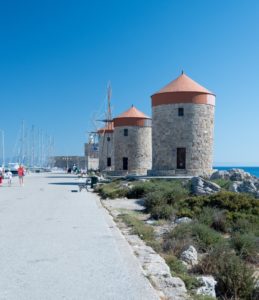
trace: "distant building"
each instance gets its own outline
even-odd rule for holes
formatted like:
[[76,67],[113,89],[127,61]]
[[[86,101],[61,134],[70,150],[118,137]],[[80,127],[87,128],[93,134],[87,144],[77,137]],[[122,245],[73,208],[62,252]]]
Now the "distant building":
[[114,169],[114,129],[113,122],[108,122],[106,126],[105,127],[98,130],[99,142],[99,168],[101,172],[106,171],[113,171]]
[[147,116],[141,112],[133,106],[125,112],[114,119],[114,162],[115,174],[122,175],[130,174],[143,175],[147,175],[147,170],[151,168],[152,153],[151,136],[151,118]]
[[84,156],[55,156],[53,159],[54,167],[65,169],[71,168],[75,165],[80,169],[85,169],[86,167],[86,157]]
[[96,143],[89,141],[89,143],[85,143],[85,153],[86,169],[89,170],[98,170],[99,168],[99,147],[98,143]]
[[152,164],[152,170],[149,174],[162,176],[169,175],[202,175],[207,176],[212,172],[213,154],[214,121],[215,99],[215,95],[194,81],[186,75],[182,73],[178,78],[167,85],[152,96],[152,121],[153,125],[152,132],[152,143],[153,147]]

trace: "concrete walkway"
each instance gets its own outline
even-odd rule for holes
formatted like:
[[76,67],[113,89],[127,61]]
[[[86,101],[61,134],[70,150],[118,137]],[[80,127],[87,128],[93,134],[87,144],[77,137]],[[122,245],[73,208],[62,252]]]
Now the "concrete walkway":
[[138,263],[129,246],[116,227],[107,213],[102,207],[97,197],[93,194],[85,192],[71,192],[77,189],[77,178],[61,174],[43,175],[30,175],[25,178],[25,187],[18,186],[18,179],[14,178],[13,187],[5,186],[0,187],[0,300],[52,300],[67,299],[71,300],[120,299],[152,300],[158,298],[147,279],[142,274]]

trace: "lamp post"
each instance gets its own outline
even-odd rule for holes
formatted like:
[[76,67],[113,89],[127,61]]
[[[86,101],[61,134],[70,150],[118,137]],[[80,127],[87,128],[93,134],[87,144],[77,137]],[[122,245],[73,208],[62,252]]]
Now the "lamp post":
[[0,129],[0,131],[2,135],[2,164],[4,168],[5,166],[5,154],[4,139],[4,130]]

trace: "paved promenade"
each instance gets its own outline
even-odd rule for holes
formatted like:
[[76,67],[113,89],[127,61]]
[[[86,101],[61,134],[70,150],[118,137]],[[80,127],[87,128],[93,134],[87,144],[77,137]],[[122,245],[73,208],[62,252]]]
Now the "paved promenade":
[[97,197],[93,194],[85,192],[80,193],[71,191],[77,189],[77,181],[76,177],[59,174],[30,175],[25,178],[25,187],[18,186],[18,179],[14,178],[12,188],[5,185],[0,188],[0,300],[57,300],[62,299],[77,300],[114,299],[151,300],[157,298],[147,279],[143,276],[137,261],[130,248],[113,223],[107,213],[101,206]]

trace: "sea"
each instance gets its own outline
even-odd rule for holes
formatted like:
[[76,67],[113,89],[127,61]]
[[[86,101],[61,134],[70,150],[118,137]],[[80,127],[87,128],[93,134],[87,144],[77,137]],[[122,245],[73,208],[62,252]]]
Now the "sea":
[[242,169],[246,172],[250,173],[250,174],[255,176],[259,178],[259,167],[251,167],[235,166],[226,166],[228,167],[222,166],[215,166],[212,168],[219,170],[223,170],[238,169]]

